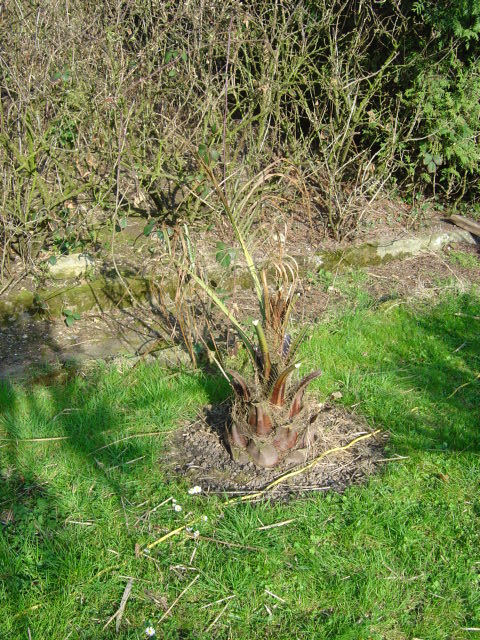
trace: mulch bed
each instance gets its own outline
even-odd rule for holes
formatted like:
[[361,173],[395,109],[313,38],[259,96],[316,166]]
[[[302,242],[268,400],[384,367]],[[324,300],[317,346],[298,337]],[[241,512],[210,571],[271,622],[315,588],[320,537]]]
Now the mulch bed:
[[[362,418],[354,415],[335,405],[315,405],[316,418],[313,424],[314,441],[308,449],[294,454],[290,460],[285,459],[281,464],[273,469],[258,468],[252,463],[240,464],[233,461],[225,443],[225,429],[228,424],[230,409],[227,403],[213,407],[207,407],[202,415],[195,422],[177,430],[172,436],[162,461],[170,471],[188,480],[191,485],[200,485],[204,493],[218,493],[230,496],[252,493],[262,489],[287,471],[302,467],[329,449],[347,444],[359,436],[373,431]],[[357,443],[350,449],[326,456],[310,469],[283,481],[264,496],[276,500],[284,500],[294,495],[304,494],[314,491],[343,491],[347,486],[360,483],[375,471],[384,454],[386,435],[381,433]]]

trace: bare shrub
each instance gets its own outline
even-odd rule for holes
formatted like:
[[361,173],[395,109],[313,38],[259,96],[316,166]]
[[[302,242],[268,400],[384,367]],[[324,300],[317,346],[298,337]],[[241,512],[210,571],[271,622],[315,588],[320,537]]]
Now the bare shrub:
[[326,224],[338,239],[350,233],[399,167],[414,176],[419,159],[408,154],[413,136],[420,137],[423,114],[410,112],[401,92],[408,83],[408,70],[419,64],[405,55],[411,11],[399,2],[259,0],[254,2],[189,0],[185,2],[134,0],[59,2],[55,0],[10,0],[4,4],[0,29],[0,164],[2,183],[0,239],[2,247],[1,278],[8,272],[10,259],[18,254],[29,269],[52,252],[65,252],[92,242],[98,228],[106,224],[117,225],[125,215],[140,215],[148,221],[175,223],[212,218],[213,213],[206,202],[203,179],[195,167],[194,155],[204,146],[223,164],[223,183],[232,175],[240,185],[277,160],[291,162],[316,201],[315,217]]

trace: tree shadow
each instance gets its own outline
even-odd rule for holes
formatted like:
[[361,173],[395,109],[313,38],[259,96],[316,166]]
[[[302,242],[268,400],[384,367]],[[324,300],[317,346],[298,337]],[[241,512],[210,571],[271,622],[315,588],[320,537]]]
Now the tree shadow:
[[[49,377],[48,372],[33,378],[28,385],[0,379],[0,589],[6,596],[0,607],[0,637],[27,637],[27,627],[35,628],[35,614],[27,612],[36,588],[42,590],[41,599],[54,597],[53,593],[75,581],[75,565],[82,565],[82,545],[75,547],[75,539],[88,533],[88,525],[102,510],[102,499],[112,504],[109,509],[126,529],[122,544],[129,539],[132,553],[140,532],[131,526],[133,514],[142,494],[141,481],[149,478],[145,471],[145,464],[152,468],[152,475],[161,478],[161,472],[155,470],[159,452],[158,436],[162,429],[153,424],[145,429],[157,435],[145,438],[128,416],[128,408],[153,415],[166,404],[165,415],[176,410],[171,398],[177,387],[148,389],[143,393],[140,384],[137,399],[128,391],[127,399],[117,400],[122,394],[121,384],[128,388],[134,386],[134,375],[120,374],[105,387],[103,380],[106,370],[97,368],[84,377],[77,369],[73,375]],[[198,382],[210,401],[219,400],[211,383],[200,375]],[[68,494],[76,491],[77,483],[82,497],[76,502]],[[45,470],[58,465],[58,476]],[[145,494],[148,499],[154,487],[146,486]],[[137,470],[136,460],[143,466]],[[80,531],[72,534],[72,527]],[[154,437],[156,448],[151,448]]]
[[[138,411],[150,416],[179,392],[179,387],[155,387],[155,380],[148,386],[144,379],[136,388],[134,376],[120,374],[104,386],[105,370],[98,368],[84,377],[80,372],[63,367],[61,377],[44,372],[27,387],[5,380],[0,382],[0,581],[7,595],[1,606],[0,637],[26,637],[29,615],[16,617],[29,592],[49,583],[49,576],[56,575],[56,585],[67,585],[71,579],[72,559],[82,552],[73,546],[69,525],[72,516],[63,493],[70,491],[77,474],[114,500],[118,519],[136,499],[134,486],[140,481],[132,461],[146,459],[152,465],[152,439],[138,436],[130,419]],[[366,409],[374,420],[393,432],[395,451],[433,450],[478,453],[480,449],[478,383],[474,381],[480,366],[480,303],[474,295],[466,295],[440,304],[423,314],[403,311],[397,328],[411,336],[388,345],[389,363],[381,366],[389,379],[376,387],[373,381],[364,392],[373,399]],[[62,485],[55,485],[43,470],[55,463],[57,456],[69,456],[70,462]],[[208,402],[216,402],[227,394],[226,382],[212,384],[212,378],[198,376]],[[43,438],[60,437],[60,441],[17,443],[21,438]],[[97,509],[101,508],[101,498],[91,495]],[[133,549],[136,535],[127,536]],[[369,371],[380,363],[369,362]],[[50,594],[46,586],[42,598]],[[127,388],[127,397],[119,400]]]
[[20,317],[14,322],[0,326],[0,344],[2,345],[0,353],[0,380],[16,376],[22,373],[26,361],[33,365],[40,366],[50,357],[54,354],[57,358],[61,355],[62,349],[52,336],[50,330],[51,326],[50,319],[32,318],[27,313]]
[[367,401],[370,417],[393,433],[396,443],[396,450],[406,453],[415,450],[480,452],[480,420],[479,399],[480,381],[477,377],[480,371],[480,303],[476,295],[464,295],[441,302],[424,313],[408,310],[399,312],[401,318],[399,329],[405,333],[405,338],[389,345],[389,366],[380,366],[380,374],[385,373],[386,377],[378,386],[376,400],[374,383],[369,383],[367,393],[371,399]]

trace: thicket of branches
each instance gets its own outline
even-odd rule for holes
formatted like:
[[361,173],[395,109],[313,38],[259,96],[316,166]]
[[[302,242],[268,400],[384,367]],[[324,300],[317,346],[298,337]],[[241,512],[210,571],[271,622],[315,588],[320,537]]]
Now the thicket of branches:
[[111,0],[105,1],[7,0],[0,10],[0,168],[2,175],[0,202],[1,277],[8,273],[9,259],[17,253],[28,264],[44,249],[63,251],[94,238],[98,226],[118,223],[127,212],[166,222],[210,215],[209,195],[195,159],[199,149],[221,163],[227,191],[276,161],[283,160],[300,176],[311,205],[309,214],[324,222],[337,238],[354,230],[371,203],[387,189],[414,200],[420,194],[478,207],[480,160],[480,60],[479,56],[480,0],[440,3],[429,0],[341,0],[257,0],[247,3],[237,0]]

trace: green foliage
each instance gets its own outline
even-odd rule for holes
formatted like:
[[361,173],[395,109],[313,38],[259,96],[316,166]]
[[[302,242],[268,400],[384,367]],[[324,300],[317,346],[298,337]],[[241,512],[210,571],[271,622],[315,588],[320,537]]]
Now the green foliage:
[[475,183],[480,171],[480,148],[478,144],[480,113],[480,63],[466,67],[453,53],[448,58],[433,67],[425,61],[418,70],[418,74],[411,86],[405,93],[405,106],[418,114],[419,122],[416,131],[427,139],[420,142],[417,148],[423,164],[430,175],[421,174],[424,180],[431,182],[431,173],[435,175],[445,194],[450,197],[470,189],[472,196],[479,192]]
[[448,259],[454,264],[456,264],[464,268],[472,269],[480,267],[480,261],[478,257],[470,253],[465,252],[460,250],[450,250],[448,254]]
[[68,309],[64,309],[62,313],[65,319],[65,323],[67,327],[70,327],[74,325],[76,321],[80,320],[82,315],[78,313]]
[[480,2],[476,0],[457,0],[453,2],[437,2],[433,0],[416,0],[412,7],[414,12],[424,20],[426,24],[435,29],[437,45],[440,49],[451,44],[453,38],[458,40],[468,49],[478,42],[480,31]]

